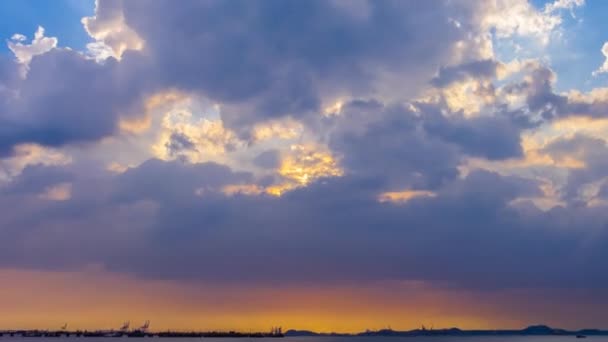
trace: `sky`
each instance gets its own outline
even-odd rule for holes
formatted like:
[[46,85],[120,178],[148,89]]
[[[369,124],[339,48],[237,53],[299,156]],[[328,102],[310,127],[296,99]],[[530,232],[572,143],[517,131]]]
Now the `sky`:
[[349,332],[367,329],[410,329],[424,326],[474,328],[517,328],[540,323],[565,328],[608,328],[605,311],[608,300],[608,143],[608,36],[605,18],[608,2],[597,0],[444,0],[422,1],[312,0],[308,1],[254,0],[216,1],[173,0],[24,1],[0,1],[0,242],[0,328],[58,328],[67,322],[72,329],[116,329],[125,321],[151,321],[152,330],[267,330],[273,327]]

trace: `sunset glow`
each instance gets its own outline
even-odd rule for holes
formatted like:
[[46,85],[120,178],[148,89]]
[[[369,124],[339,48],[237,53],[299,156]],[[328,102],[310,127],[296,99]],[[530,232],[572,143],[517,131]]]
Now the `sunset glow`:
[[0,0],[0,201],[0,329],[78,329],[115,331],[124,322],[144,324],[140,331],[222,331],[263,332],[259,336],[281,337],[287,329],[335,332],[418,328],[519,329],[535,323],[570,329],[607,328],[606,309],[608,302],[608,26],[608,2],[595,0],[66,0]]

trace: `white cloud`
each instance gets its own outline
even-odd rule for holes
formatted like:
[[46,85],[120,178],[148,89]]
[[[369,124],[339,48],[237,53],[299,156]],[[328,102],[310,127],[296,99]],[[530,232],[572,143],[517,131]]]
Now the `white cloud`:
[[16,41],[20,41],[18,42],[24,41],[28,38],[26,36],[22,34],[16,33],[11,38],[11,40]]
[[33,57],[39,55],[46,53],[56,47],[58,41],[56,37],[44,37],[45,29],[40,25],[35,33],[34,38],[30,44],[24,43],[27,39],[27,37],[21,34],[14,34],[8,42],[8,46],[19,62],[27,67]]
[[584,0],[558,0],[552,3],[547,4],[542,11],[536,8],[526,0],[497,0],[489,3],[489,14],[483,19],[483,25],[489,30],[494,30],[496,37],[500,39],[512,38],[514,36],[538,38],[543,44],[548,44],[552,33],[562,24],[562,17],[558,10],[566,9],[573,10],[575,8],[584,5]]
[[583,6],[585,4],[585,0],[557,0],[552,3],[548,3],[546,4],[544,9],[545,13],[551,13],[555,11],[560,10],[566,9],[572,11],[577,7]]
[[98,61],[102,61],[109,57],[120,59],[123,53],[127,50],[139,50],[143,48],[143,41],[134,30],[133,30],[126,24],[122,10],[121,4],[117,2],[108,3],[108,2],[101,3],[96,0],[96,8],[95,15],[90,17],[85,17],[81,20],[87,33],[97,41],[87,44],[87,54]]
[[601,73],[605,73],[608,72],[608,42],[605,42],[603,46],[601,50],[601,51],[605,58],[606,58],[604,62],[597,70],[593,72],[593,75],[596,76]]
[[486,18],[486,25],[495,29],[496,36],[499,38],[508,38],[515,35],[528,36],[537,36],[545,39],[546,35],[562,22],[558,16],[546,15],[537,11],[528,3],[523,1],[518,2],[496,2],[495,12]]

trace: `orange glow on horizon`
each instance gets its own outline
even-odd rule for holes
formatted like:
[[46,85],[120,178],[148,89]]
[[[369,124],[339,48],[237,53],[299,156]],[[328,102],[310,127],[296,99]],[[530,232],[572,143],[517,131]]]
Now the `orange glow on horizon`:
[[[433,325],[437,328],[457,326],[461,328],[519,328],[536,320],[529,315],[537,310],[522,300],[521,308],[514,304],[511,293],[477,294],[456,290],[433,288],[420,282],[380,282],[366,285],[340,284],[317,286],[303,284],[278,286],[195,283],[182,283],[171,281],[147,280],[92,269],[78,272],[48,272],[13,270],[0,270],[2,285],[0,300],[4,305],[0,313],[1,329],[56,329],[68,321],[70,329],[116,329],[126,319],[135,324],[151,319],[153,331],[174,330],[217,330],[266,331],[272,326],[281,326],[285,329],[306,329],[323,332],[352,332],[390,327],[396,330],[414,329],[423,325]],[[566,322],[570,315],[564,314],[563,320],[558,320],[555,324]]]

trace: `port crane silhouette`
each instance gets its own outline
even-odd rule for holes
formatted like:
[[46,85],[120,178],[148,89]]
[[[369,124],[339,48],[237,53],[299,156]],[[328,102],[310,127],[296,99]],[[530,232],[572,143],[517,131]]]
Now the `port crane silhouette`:
[[142,332],[146,332],[149,329],[150,323],[149,319],[148,321],[147,319],[144,323],[138,330]]
[[120,327],[119,331],[124,332],[128,331],[128,330],[130,326],[130,321],[125,321],[121,327]]

